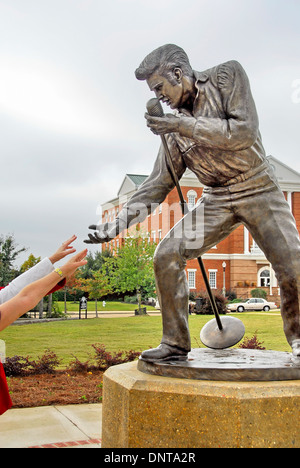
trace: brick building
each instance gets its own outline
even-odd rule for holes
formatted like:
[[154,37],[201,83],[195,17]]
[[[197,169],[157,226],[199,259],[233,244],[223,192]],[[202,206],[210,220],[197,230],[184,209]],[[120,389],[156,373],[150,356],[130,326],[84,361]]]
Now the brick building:
[[[204,263],[212,290],[218,292],[231,290],[236,292],[237,296],[243,298],[250,297],[250,290],[257,287],[266,289],[269,299],[279,302],[279,289],[272,267],[247,230],[244,226],[240,226],[224,240],[205,253],[202,258]],[[155,207],[152,213],[140,225],[142,231],[148,237],[150,242],[159,242],[182,216],[177,191],[173,189],[162,204]],[[298,230],[300,229],[300,174],[288,167],[271,155],[267,158],[275,171],[280,186],[295,218]],[[112,221],[118,214],[122,207],[148,176],[126,174],[116,198],[102,205],[102,222]],[[180,182],[183,195],[190,209],[194,207],[201,196],[203,187],[193,173],[187,169]],[[197,295],[205,290],[204,282],[196,259],[187,262],[186,272],[190,291]],[[127,235],[126,231],[110,242],[103,245],[103,249],[118,249],[122,244],[122,239]]]

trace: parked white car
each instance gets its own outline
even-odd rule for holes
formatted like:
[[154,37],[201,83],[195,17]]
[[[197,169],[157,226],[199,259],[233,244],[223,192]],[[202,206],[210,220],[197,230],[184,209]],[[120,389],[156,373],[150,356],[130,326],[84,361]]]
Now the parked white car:
[[230,311],[233,311],[242,312],[246,310],[261,310],[268,311],[272,309],[278,309],[277,305],[273,302],[269,302],[261,298],[252,298],[244,302],[228,304],[226,308]]

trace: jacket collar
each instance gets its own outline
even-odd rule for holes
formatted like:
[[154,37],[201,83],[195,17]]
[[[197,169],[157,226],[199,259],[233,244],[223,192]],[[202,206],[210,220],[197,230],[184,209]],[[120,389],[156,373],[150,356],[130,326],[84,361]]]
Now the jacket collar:
[[196,79],[196,86],[198,82],[203,83],[205,83],[209,78],[209,74],[206,72],[202,72],[194,71],[194,75]]

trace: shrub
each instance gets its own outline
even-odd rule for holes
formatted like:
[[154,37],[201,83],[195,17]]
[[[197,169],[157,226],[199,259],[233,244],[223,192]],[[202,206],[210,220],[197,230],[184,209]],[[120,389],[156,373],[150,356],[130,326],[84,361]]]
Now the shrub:
[[[101,344],[96,344],[92,345],[96,355],[92,359],[82,362],[75,356],[73,361],[70,362],[66,370],[76,373],[82,373],[92,371],[104,371],[111,366],[133,361],[139,357],[140,353],[132,350],[113,353],[106,351],[105,346]],[[28,357],[14,356],[10,358],[6,358],[6,362],[3,365],[7,377],[23,377],[30,375],[47,374],[51,374],[55,372],[55,368],[59,365],[61,361],[53,351],[46,350],[43,356],[38,358],[36,361],[32,360]]]
[[[198,314],[208,315],[212,315],[214,314],[213,310],[211,306],[210,300],[208,296],[204,296],[202,299],[202,304],[200,308],[196,311],[194,308],[194,311]],[[214,296],[217,308],[219,314],[226,314],[227,309],[226,308],[227,299],[221,294],[218,294]]]
[[229,289],[226,293],[226,297],[228,301],[232,301],[236,299],[237,297],[237,296],[236,292],[230,289],[230,291]]
[[21,376],[43,374],[49,374],[54,373],[55,367],[59,365],[60,361],[57,357],[55,353],[47,349],[42,357],[39,357],[37,361],[31,361],[29,357],[14,356],[6,359],[6,361],[3,365],[5,372],[7,377]]
[[15,356],[6,358],[6,360],[4,364],[3,362],[3,367],[6,375],[7,377],[20,376],[26,375],[26,370],[28,366],[26,359],[26,358],[19,356],[15,355]]
[[98,370],[100,371],[104,371],[110,367],[115,365],[122,364],[127,362],[131,362],[139,357],[140,353],[132,350],[126,351],[121,351],[114,353],[108,352],[103,344],[95,344],[91,346],[95,352],[94,360],[95,364],[94,365],[91,361],[87,361],[83,363],[75,357],[74,361],[70,362],[68,369],[74,372],[85,372]]
[[255,298],[255,297],[260,298],[267,299],[267,292],[265,290],[258,288],[254,288],[256,289],[251,290],[251,296]]
[[245,337],[242,343],[239,344],[238,348],[249,349],[255,349],[264,350],[267,348],[260,346],[264,343],[259,341],[258,342],[257,333],[256,331],[252,338]]
[[234,304],[235,303],[246,302],[247,299],[237,298],[235,299],[233,299],[230,303]]

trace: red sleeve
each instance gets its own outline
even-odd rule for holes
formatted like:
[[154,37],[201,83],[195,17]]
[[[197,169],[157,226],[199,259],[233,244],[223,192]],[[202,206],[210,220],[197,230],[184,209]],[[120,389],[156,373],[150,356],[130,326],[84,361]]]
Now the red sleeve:
[[2,363],[0,361],[0,415],[1,415],[6,412],[6,411],[12,407],[12,402],[9,393],[8,387],[4,370]]
[[47,293],[47,295],[49,295],[60,289],[61,289],[65,286],[66,282],[66,279],[64,279],[60,281],[52,290]]

